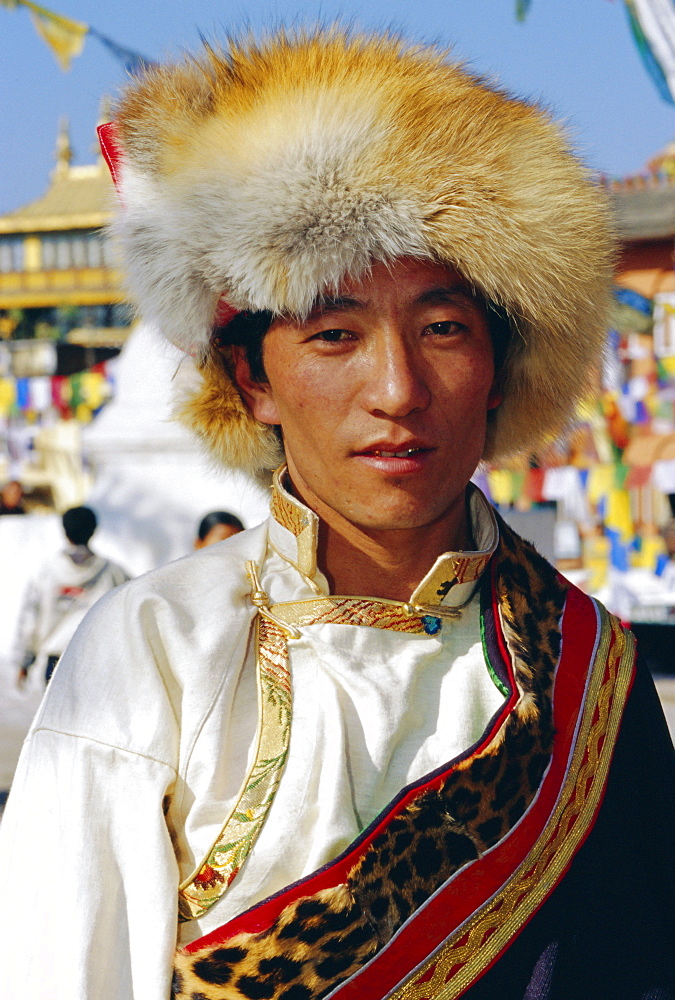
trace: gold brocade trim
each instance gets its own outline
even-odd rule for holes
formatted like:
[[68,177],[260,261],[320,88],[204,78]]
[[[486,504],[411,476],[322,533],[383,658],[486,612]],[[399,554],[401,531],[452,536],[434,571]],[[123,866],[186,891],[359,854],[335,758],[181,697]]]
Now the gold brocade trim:
[[341,624],[358,625],[417,634],[429,632],[424,618],[437,616],[453,618],[462,614],[459,610],[442,607],[426,608],[388,600],[359,597],[326,597],[272,605],[269,609],[279,621],[292,627],[298,627],[319,624]]
[[236,802],[203,863],[179,888],[179,919],[185,921],[201,916],[220,898],[236,876],[254,844],[265,820],[275,795],[285,763],[290,739],[291,717],[291,680],[288,666],[286,637],[282,629],[273,622],[259,615],[256,625],[258,699],[258,715],[257,744],[254,762],[245,780]]
[[319,519],[313,511],[297,500],[285,489],[282,481],[287,472],[285,463],[274,472],[271,508],[272,517],[296,538],[299,569],[302,574],[312,579],[316,571],[316,555]]
[[[561,877],[593,822],[604,789],[624,707],[632,677],[635,648],[634,636],[623,631],[615,619],[600,606],[601,633],[570,764],[556,807],[533,848],[508,882],[489,902],[453,933],[434,956],[416,969],[409,981],[389,995],[389,1000],[455,1000],[485,971],[545,899],[550,889]],[[610,652],[612,636],[616,642]]]
[[288,495],[281,484],[279,479],[281,470],[277,470],[274,476],[274,486],[271,504],[271,512],[276,521],[297,538],[304,530],[310,526],[311,512],[296,502],[292,502],[293,498]]
[[492,557],[494,549],[486,552],[465,552],[445,553],[439,557],[427,575],[415,590],[410,598],[411,602],[423,605],[433,604],[437,605],[459,586],[477,582],[484,572]]

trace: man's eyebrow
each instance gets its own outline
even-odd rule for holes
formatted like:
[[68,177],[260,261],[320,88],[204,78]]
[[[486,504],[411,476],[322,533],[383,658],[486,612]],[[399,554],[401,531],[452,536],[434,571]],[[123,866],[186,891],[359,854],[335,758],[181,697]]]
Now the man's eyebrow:
[[453,286],[432,288],[421,294],[417,300],[418,304],[434,304],[455,303],[461,300],[466,303],[476,304],[480,303],[480,298],[473,292],[471,288],[463,284],[459,284]]
[[361,311],[367,308],[369,302],[344,296],[321,296],[316,302],[308,316],[308,320],[314,318],[328,312],[338,311],[357,310]]
[[[471,288],[464,284],[459,284],[451,286],[441,286],[427,290],[418,297],[416,302],[420,304],[432,304],[454,303],[461,301],[468,303],[475,303],[480,301]],[[353,298],[346,296],[334,296],[326,295],[319,298],[315,303],[307,318],[308,321],[316,318],[326,313],[344,311],[362,311],[368,308],[370,301]]]

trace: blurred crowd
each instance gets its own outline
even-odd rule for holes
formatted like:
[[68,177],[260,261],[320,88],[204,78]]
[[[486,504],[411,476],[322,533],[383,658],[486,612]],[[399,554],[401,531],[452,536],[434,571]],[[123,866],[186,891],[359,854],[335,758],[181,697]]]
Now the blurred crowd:
[[[105,593],[127,581],[131,575],[126,568],[98,553],[92,543],[98,524],[97,514],[90,507],[78,506],[66,510],[61,517],[62,546],[44,560],[37,571],[26,581],[15,627],[10,659],[19,686],[24,686],[31,675],[38,675],[44,685],[48,683],[59,659],[86,613]],[[244,523],[235,515],[225,510],[214,510],[204,515],[195,528],[193,546],[200,549],[226,539],[244,529]],[[0,515],[25,515],[24,493],[20,482],[13,480],[4,485],[0,491]]]

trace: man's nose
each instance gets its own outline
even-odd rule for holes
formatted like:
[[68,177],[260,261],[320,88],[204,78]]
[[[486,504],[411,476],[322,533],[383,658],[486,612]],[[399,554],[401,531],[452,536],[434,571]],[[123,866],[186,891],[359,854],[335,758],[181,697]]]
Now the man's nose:
[[373,347],[369,361],[365,394],[367,407],[372,414],[400,418],[413,412],[425,410],[431,401],[431,394],[424,367],[424,362],[418,351],[400,335],[381,337]]

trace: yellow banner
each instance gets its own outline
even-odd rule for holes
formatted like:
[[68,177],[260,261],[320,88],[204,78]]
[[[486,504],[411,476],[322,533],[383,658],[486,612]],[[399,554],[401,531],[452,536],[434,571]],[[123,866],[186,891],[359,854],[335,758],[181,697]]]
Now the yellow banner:
[[0,415],[7,416],[16,400],[16,388],[14,379],[10,379],[0,378]]
[[31,9],[31,18],[37,31],[50,47],[62,69],[66,71],[70,68],[71,60],[80,54],[84,45],[84,41],[89,29],[86,24],[69,19],[37,7],[32,3],[24,0],[25,5]]
[[507,470],[490,470],[487,474],[487,478],[490,492],[494,502],[499,505],[507,505],[514,501],[514,491],[513,476],[511,472]]
[[598,503],[602,498],[607,496],[614,487],[615,483],[615,472],[613,464],[605,464],[591,467],[589,471],[587,490],[588,499],[593,504]]
[[618,532],[622,542],[626,543],[633,537],[634,529],[631,513],[629,494],[625,491],[618,489],[611,489],[608,495],[605,522],[607,528]]
[[53,52],[62,69],[68,71],[72,58],[80,54],[84,45],[84,40],[90,28],[87,24],[62,16],[34,3],[30,0],[0,0],[0,5],[15,9],[20,6],[27,8],[30,12],[34,27]]

